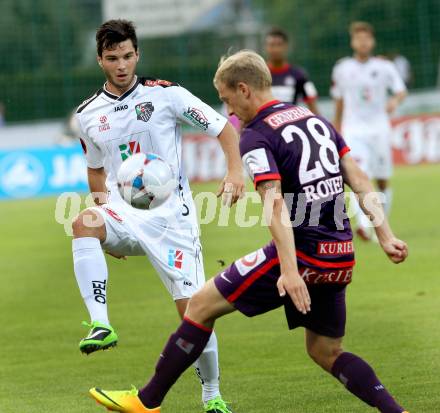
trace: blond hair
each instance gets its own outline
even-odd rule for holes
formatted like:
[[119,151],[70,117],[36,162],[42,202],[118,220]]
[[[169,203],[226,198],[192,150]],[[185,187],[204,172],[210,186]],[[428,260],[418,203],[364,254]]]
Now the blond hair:
[[260,55],[253,51],[249,50],[241,50],[229,56],[223,56],[220,61],[217,71],[214,77],[214,84],[222,83],[229,88],[233,89],[237,88],[238,83],[242,82],[258,90],[265,90],[271,87],[272,83],[272,77],[265,61]]
[[361,31],[366,32],[374,36],[374,28],[370,23],[362,21],[355,21],[350,24],[349,31],[350,35],[352,36],[357,33]]

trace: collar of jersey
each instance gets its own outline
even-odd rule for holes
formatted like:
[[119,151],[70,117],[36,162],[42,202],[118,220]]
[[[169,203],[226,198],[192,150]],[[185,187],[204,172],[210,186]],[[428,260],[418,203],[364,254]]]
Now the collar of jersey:
[[260,107],[258,108],[257,113],[253,119],[245,125],[247,127],[253,123],[258,117],[258,115],[268,108],[278,104],[280,104],[284,103],[278,100],[271,100]]
[[364,65],[371,62],[373,57],[374,56],[369,56],[369,58],[367,60],[363,61],[361,61],[354,56],[356,55],[353,55],[353,58],[356,63],[360,65]]
[[257,109],[257,114],[261,113],[264,110],[272,106],[283,102],[280,101],[275,99],[276,100],[272,100],[266,103]]
[[105,87],[105,83],[102,89],[103,93],[108,97],[112,99],[117,101],[121,101],[125,99],[128,96],[136,89],[140,82],[139,78],[137,77],[135,82],[132,87],[128,90],[122,95],[120,96],[115,95],[107,91]]
[[283,74],[289,71],[291,67],[291,65],[287,62],[282,65],[283,66],[277,67],[274,66],[270,63],[268,63],[268,65],[269,69],[272,74]]

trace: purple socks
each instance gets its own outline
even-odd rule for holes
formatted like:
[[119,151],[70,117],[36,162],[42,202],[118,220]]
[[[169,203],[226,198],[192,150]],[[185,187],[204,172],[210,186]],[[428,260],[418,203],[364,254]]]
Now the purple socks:
[[[199,358],[211,336],[212,330],[193,322],[186,317],[179,328],[170,338],[161,355],[156,367],[155,373],[150,381],[138,394],[141,401],[147,408],[155,408],[160,406],[166,394],[183,372],[187,369]],[[363,401],[383,413],[402,413],[405,409],[398,405],[379,380],[372,369],[364,360],[353,354],[347,352],[340,355],[335,362],[332,369],[332,374],[345,385],[348,390]]]
[[166,394],[183,372],[187,369],[199,358],[211,336],[212,330],[193,322],[185,317],[181,325],[175,333],[170,338],[161,355],[156,367],[155,374],[147,385],[139,391],[138,395],[141,401],[146,407],[151,409],[160,406]]
[[353,354],[345,352],[338,357],[333,366],[332,373],[349,391],[369,405],[378,409],[383,413],[401,413],[405,410],[398,405],[379,380],[373,370],[364,360]]

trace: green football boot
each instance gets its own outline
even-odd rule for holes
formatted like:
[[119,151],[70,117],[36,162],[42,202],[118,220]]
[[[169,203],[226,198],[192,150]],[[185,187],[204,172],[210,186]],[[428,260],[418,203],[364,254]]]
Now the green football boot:
[[111,326],[96,321],[90,324],[86,322],[82,324],[90,328],[88,336],[81,340],[79,344],[79,348],[82,353],[89,354],[99,350],[103,350],[108,349],[117,345],[118,337],[114,330]]
[[233,413],[233,412],[228,406],[224,400],[219,396],[212,400],[211,400],[204,405],[204,409],[205,413]]

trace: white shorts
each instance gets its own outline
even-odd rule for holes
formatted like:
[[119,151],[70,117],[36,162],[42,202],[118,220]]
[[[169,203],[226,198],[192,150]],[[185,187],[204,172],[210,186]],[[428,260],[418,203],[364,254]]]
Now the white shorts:
[[[202,250],[197,227],[183,229],[166,227],[162,221],[155,219],[147,219],[121,203],[110,203],[99,207],[92,207],[91,209],[98,212],[103,218],[105,222],[107,236],[105,241],[102,245],[103,250],[125,256],[135,256],[146,255],[159,275],[162,281],[174,300],[189,298],[205,284]],[[182,274],[185,278],[178,281],[172,280],[180,277]]]
[[344,137],[351,150],[351,155],[357,162],[362,170],[372,179],[388,179],[392,177],[393,168],[391,138],[391,132],[387,130],[386,132],[366,135],[355,135],[348,133]]

